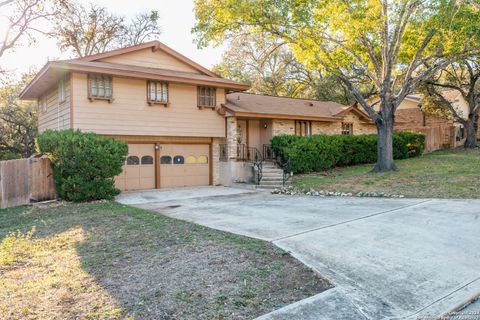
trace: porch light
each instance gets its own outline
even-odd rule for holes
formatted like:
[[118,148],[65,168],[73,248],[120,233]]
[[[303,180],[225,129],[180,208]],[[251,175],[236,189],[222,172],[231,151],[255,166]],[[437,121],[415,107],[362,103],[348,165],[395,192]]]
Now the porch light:
[[263,126],[266,130],[267,127],[267,123],[265,121]]

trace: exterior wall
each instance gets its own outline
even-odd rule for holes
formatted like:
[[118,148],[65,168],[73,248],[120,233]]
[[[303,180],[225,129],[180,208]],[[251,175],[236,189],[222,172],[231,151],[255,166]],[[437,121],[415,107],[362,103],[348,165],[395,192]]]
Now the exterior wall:
[[[369,124],[362,121],[360,119],[357,115],[353,113],[348,113],[345,117],[343,122],[349,122],[353,123],[353,132],[355,135],[376,133],[376,128],[374,124]],[[341,122],[330,122],[312,121],[312,135],[324,134],[328,135],[341,134]],[[295,135],[295,120],[280,120],[276,119],[272,121],[272,130],[273,136],[280,135]]]
[[172,56],[162,51],[157,51],[153,52],[150,48],[145,49],[106,58],[98,60],[104,62],[121,64],[155,68],[197,73],[201,73],[199,71],[192,67],[186,64]]
[[285,120],[276,119],[272,120],[272,136],[285,135],[295,135],[295,121],[293,120]]
[[[86,131],[92,131],[100,134],[121,135],[148,135],[171,136],[208,137],[225,137],[225,127],[224,118],[215,111],[207,108],[201,110],[197,108],[197,86],[191,85],[169,83],[169,99],[170,103],[167,108],[162,105],[148,105],[146,99],[147,80],[113,77],[113,103],[103,100],[88,101],[87,74],[74,73],[73,78],[73,115],[74,127]],[[217,106],[225,102],[225,90],[217,88]]]
[[65,89],[66,93],[64,102],[60,102],[58,96],[58,86],[56,86],[50,90],[38,100],[46,99],[46,103],[47,109],[44,111],[41,103],[38,104],[38,125],[40,133],[48,129],[55,130],[61,130],[70,128],[70,92],[71,94],[70,85],[70,80],[65,81]]
[[[350,113],[345,116],[343,123],[344,122],[348,122],[353,123],[353,135],[370,134],[377,133],[376,127],[373,123],[371,124],[361,121],[359,117],[356,114]],[[339,123],[340,127],[340,134],[341,132],[341,123]]]
[[212,184],[214,185],[218,185],[223,184],[222,181],[222,176],[221,169],[222,161],[221,163],[219,159],[220,157],[220,144],[222,144],[226,143],[226,139],[224,138],[213,138],[211,148],[212,148],[211,153],[211,157],[210,161],[212,162]]
[[312,134],[317,135],[328,135],[341,134],[341,123],[337,122],[321,122],[315,121],[313,122],[312,123]]
[[448,125],[452,123],[451,121],[443,118],[426,115],[417,107],[416,108],[406,109],[397,110],[395,116],[396,122],[398,122],[395,126],[396,129],[401,130],[418,129],[419,127],[430,126],[435,126]]

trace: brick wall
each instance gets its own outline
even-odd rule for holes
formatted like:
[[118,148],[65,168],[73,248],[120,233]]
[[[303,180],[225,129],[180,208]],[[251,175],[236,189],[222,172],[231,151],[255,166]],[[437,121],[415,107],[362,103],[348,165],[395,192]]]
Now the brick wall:
[[399,130],[404,130],[415,129],[420,127],[431,126],[448,125],[452,124],[452,121],[438,117],[431,116],[429,115],[425,115],[425,122],[423,112],[418,108],[412,108],[408,109],[397,109],[395,116],[396,122],[395,128]]

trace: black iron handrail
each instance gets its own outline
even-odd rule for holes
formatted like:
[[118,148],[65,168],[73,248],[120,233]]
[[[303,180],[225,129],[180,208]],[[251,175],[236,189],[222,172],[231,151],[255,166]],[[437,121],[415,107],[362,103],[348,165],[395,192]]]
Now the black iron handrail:
[[282,152],[278,152],[274,153],[274,162],[275,162],[277,166],[281,168],[283,172],[283,186],[285,186],[286,182],[290,179],[292,175],[292,171],[291,162],[289,158]]
[[251,162],[253,165],[257,175],[256,180],[256,184],[259,184],[263,176],[263,157],[261,152],[257,148],[253,147],[248,147],[244,144],[237,144],[237,155],[236,159],[238,160]]

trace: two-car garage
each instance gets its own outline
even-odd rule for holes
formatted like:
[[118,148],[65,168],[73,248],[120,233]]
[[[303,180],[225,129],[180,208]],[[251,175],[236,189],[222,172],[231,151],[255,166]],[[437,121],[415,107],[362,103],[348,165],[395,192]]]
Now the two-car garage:
[[141,190],[159,188],[168,188],[210,185],[210,144],[190,144],[186,143],[178,144],[129,143],[129,153],[123,168],[123,172],[115,179],[117,188],[123,191],[134,190]]

